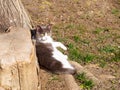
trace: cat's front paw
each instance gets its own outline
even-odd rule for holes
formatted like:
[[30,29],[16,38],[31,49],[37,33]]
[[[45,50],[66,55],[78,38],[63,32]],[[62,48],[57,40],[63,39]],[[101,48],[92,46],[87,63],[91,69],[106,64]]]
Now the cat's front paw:
[[64,45],[63,50],[65,50],[66,52],[67,49]]
[[68,56],[66,55],[64,55],[65,59],[68,59]]

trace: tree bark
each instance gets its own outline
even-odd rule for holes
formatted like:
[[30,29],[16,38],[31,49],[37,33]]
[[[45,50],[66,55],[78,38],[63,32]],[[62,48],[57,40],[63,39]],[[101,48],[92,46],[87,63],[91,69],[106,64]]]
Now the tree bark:
[[12,29],[11,32],[3,34],[0,35],[0,54],[0,90],[40,90],[40,83],[39,79],[38,70],[36,66],[37,66],[37,60],[36,56],[35,49],[31,41],[31,39],[30,35],[29,30],[28,30],[21,28],[10,28]]
[[0,0],[0,32],[4,32],[7,28],[8,30],[8,27],[13,26],[19,27],[28,28],[30,29],[31,27],[31,23],[30,18],[27,14],[25,9],[24,9],[23,5],[20,0]]
[[29,30],[31,28],[31,24],[30,19],[25,10],[20,0],[0,0],[0,32],[4,32],[5,30],[9,28],[11,32],[7,33],[1,33],[0,36],[0,90],[40,90],[40,84],[38,72],[37,60],[34,46],[33,45],[31,40],[31,36]]

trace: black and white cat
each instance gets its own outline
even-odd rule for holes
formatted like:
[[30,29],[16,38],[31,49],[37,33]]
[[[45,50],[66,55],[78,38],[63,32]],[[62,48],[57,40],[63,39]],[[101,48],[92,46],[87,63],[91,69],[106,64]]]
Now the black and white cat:
[[65,73],[74,74],[75,72],[75,68],[69,63],[67,59],[68,59],[67,55],[65,55],[56,48],[59,47],[63,49],[63,50],[67,50],[67,48],[60,42],[56,42],[52,39],[51,34],[51,26],[49,25],[45,26],[37,26],[37,28],[32,31],[32,37],[35,38],[36,42],[36,52],[38,59],[39,64],[44,67],[51,71],[51,72],[56,73]]

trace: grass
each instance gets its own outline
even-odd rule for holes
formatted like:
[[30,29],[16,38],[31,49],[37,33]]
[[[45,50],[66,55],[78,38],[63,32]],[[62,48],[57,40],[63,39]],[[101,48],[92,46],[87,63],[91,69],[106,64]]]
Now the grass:
[[74,29],[75,27],[75,25],[71,23],[70,23],[66,25],[65,28],[66,29]]
[[120,61],[120,49],[119,51],[114,53],[115,55],[112,59],[112,61]]
[[90,53],[86,54],[85,52],[85,54],[78,49],[80,48],[76,48],[74,44],[70,43],[68,46],[69,50],[69,57],[70,59],[79,63],[84,62],[84,63],[88,63],[94,60],[95,59],[95,55],[94,55]]
[[[84,26],[79,24],[70,23],[62,24],[64,23],[60,23],[56,25],[53,28],[53,30],[57,37],[56,38],[57,41],[64,42],[67,44],[68,48],[68,54],[69,52],[68,56],[70,60],[75,61],[79,63],[84,64],[93,62],[97,62],[94,60],[97,60],[100,67],[104,68],[107,64],[108,61],[119,61],[120,59],[119,55],[117,54],[114,55],[116,56],[109,55],[112,53],[114,54],[116,52],[116,48],[114,46],[108,45],[105,46],[101,48],[98,48],[98,52],[102,55],[102,58],[95,58],[98,57],[97,55],[93,53],[89,53],[90,50],[87,50],[89,48],[87,48],[90,44],[91,42],[92,44],[91,40],[89,40],[83,37],[81,37],[82,33],[80,32],[87,32],[84,30],[86,30]],[[109,32],[109,29],[105,27],[104,28],[100,27],[99,27],[94,30],[93,31],[94,34],[102,35],[99,33],[108,32]],[[107,34],[104,34],[106,35],[99,38],[99,37],[98,35],[99,42],[100,40],[102,44],[102,40],[103,40],[107,38],[111,38],[111,35]],[[62,29],[64,31],[65,35],[67,34],[67,36],[64,36],[65,37],[59,35],[59,33],[62,33]],[[84,47],[82,46],[86,47],[85,50],[81,49],[81,46]],[[73,31],[74,29],[74,33]],[[105,54],[106,52],[106,56]]]
[[105,47],[99,49],[99,51],[108,53],[112,53],[115,52],[116,48],[115,50],[115,47],[108,45],[107,46],[103,46]]
[[[113,61],[120,61],[120,53],[118,52],[115,53],[116,49],[112,46],[104,46],[107,44],[111,43],[111,39],[113,39],[112,44],[117,45],[119,45],[119,41],[118,39],[114,39],[114,37],[120,34],[118,30],[118,34],[114,29],[119,29],[119,20],[114,19],[114,16],[119,15],[120,11],[119,9],[112,9],[109,14],[109,8],[106,8],[106,10],[104,10],[101,8],[98,7],[101,5],[96,6],[96,8],[94,8],[94,6],[96,3],[91,3],[90,9],[89,8],[88,6],[86,9],[86,3],[80,3],[84,1],[80,0],[73,0],[67,1],[68,3],[64,0],[57,0],[53,1],[47,0],[49,2],[46,2],[46,0],[42,2],[44,10],[41,10],[40,13],[42,14],[38,15],[42,18],[37,18],[36,16],[36,20],[39,19],[44,22],[40,22],[42,23],[48,23],[48,21],[53,22],[54,25],[53,26],[54,31],[53,32],[56,39],[57,37],[56,41],[64,42],[67,46],[68,45],[68,53],[70,60],[72,60],[76,61],[80,63],[88,63],[90,62],[95,63],[99,63],[100,67],[104,67],[103,68],[106,66],[107,62],[106,58],[109,58],[109,56],[112,52],[116,56],[111,56]],[[92,10],[94,11],[93,15],[94,15],[93,19],[85,14],[88,14],[91,9]],[[111,28],[109,33],[107,33],[107,29],[103,28],[106,27]],[[102,17],[100,17],[96,14],[99,14],[99,11],[101,15],[102,13]],[[95,61],[97,56],[101,58],[98,58],[97,62]],[[108,7],[113,8],[113,6],[111,7],[112,2],[109,7],[109,3],[108,6]],[[53,77],[50,79],[54,80],[57,78]],[[89,82],[85,84],[85,86],[90,83],[92,82]],[[61,19],[61,15],[63,16],[63,20]],[[66,10],[63,10],[64,5]],[[111,35],[115,33],[116,32],[117,34],[115,35]],[[76,2],[80,2],[78,3],[76,5]],[[52,7],[52,9],[48,9],[51,7]],[[87,19],[85,18],[91,18],[89,19],[91,20]],[[100,49],[98,51],[97,47]],[[99,4],[99,0],[95,0],[98,1]],[[53,11],[55,12],[51,12],[51,10]],[[44,12],[46,13],[41,13]],[[46,15],[49,14],[51,15]],[[96,29],[91,29],[94,28]],[[97,40],[99,41],[94,41]],[[101,48],[98,47],[103,47]],[[63,2],[63,6],[62,4]],[[57,5],[57,9],[56,7]],[[105,15],[104,13],[105,11]]]
[[107,28],[103,28],[99,27],[94,30],[93,31],[94,34],[100,34],[102,32],[109,32],[109,29]]
[[62,37],[61,38],[59,37],[55,39],[57,39],[57,41],[62,42],[66,42],[68,40],[66,38]]
[[101,28],[96,28],[93,32],[94,34],[98,34],[104,30]]
[[52,6],[52,3],[48,1],[42,1],[41,4],[42,5],[38,7],[42,10],[43,10],[47,8]]
[[[66,23],[67,24],[61,23],[56,24],[53,28],[54,33],[56,37],[56,40],[61,42],[65,42],[66,43],[68,47],[68,52],[66,52],[70,54],[68,54],[69,59],[77,62],[83,64],[94,62],[95,62],[97,61],[93,61],[97,59],[98,62],[100,67],[104,68],[106,65],[106,61],[107,63],[106,59],[108,60],[112,59],[114,61],[119,61],[119,55],[117,54],[116,53],[114,58],[111,54],[110,56],[110,54],[115,52],[116,50],[116,49],[114,46],[108,45],[105,46],[97,49],[99,50],[97,51],[96,52],[101,54],[103,58],[97,58],[99,59],[95,58],[98,57],[96,53],[94,55],[94,52],[90,51],[90,50],[89,46],[93,43],[87,36],[83,37],[82,35],[86,32],[90,31],[88,30],[87,30],[85,26],[81,24],[76,24],[72,22]],[[103,40],[109,38],[113,37],[112,36],[111,33],[106,33],[104,32],[108,32],[113,29],[111,29],[108,27],[99,27],[94,30],[91,31],[95,34],[98,34],[98,39],[96,39],[99,41],[94,43],[102,43]],[[104,33],[104,34],[102,37],[101,34]],[[61,34],[58,33],[63,33]],[[64,34],[63,32],[64,30]],[[105,54],[106,52],[106,56]],[[89,53],[90,52],[92,53]],[[107,58],[108,57],[110,58]]]
[[80,37],[78,36],[74,36],[74,38],[73,36],[74,40],[76,43],[80,41]]
[[[80,24],[70,23],[65,24],[67,25],[62,24],[64,25],[64,29],[67,30],[69,30],[74,31],[72,30],[79,32],[79,33],[83,33],[86,29],[86,27],[84,25]],[[71,32],[71,34],[72,34],[72,33]]]
[[77,74],[75,77],[78,81],[80,83],[80,87],[84,89],[91,90],[93,88],[94,84],[92,80],[90,80],[87,78],[86,77],[85,73],[80,73],[81,74]]
[[100,60],[99,62],[99,66],[103,68],[107,65],[105,64],[107,64],[105,60]]
[[76,61],[80,63],[82,60],[82,55],[78,49],[74,48],[69,50],[69,55],[70,59]]
[[89,62],[93,61],[95,57],[95,56],[91,54],[87,54],[83,57],[83,61],[88,63]]
[[[109,62],[116,62],[120,61],[120,49],[115,46],[107,45],[99,49],[100,52],[102,57],[99,58],[99,65],[102,67],[107,66],[105,65]],[[102,60],[101,61],[101,59],[102,59]]]
[[82,40],[79,40],[84,44],[85,44],[89,45],[90,41],[86,39]]
[[110,12],[115,15],[119,15],[120,11],[119,9],[114,9]]
[[55,80],[59,80],[59,77],[56,75],[52,75],[49,79],[50,81]]
[[69,56],[70,59],[79,63],[82,61],[82,55],[79,49],[75,47],[77,46],[76,45],[72,43],[70,43],[69,45],[68,43]]

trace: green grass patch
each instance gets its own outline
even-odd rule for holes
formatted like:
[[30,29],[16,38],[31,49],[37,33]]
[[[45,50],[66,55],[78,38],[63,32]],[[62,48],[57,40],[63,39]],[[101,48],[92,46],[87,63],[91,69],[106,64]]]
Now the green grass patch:
[[100,60],[99,62],[99,66],[103,68],[107,65],[105,64],[107,64],[105,60]]
[[64,24],[64,29],[67,30],[77,31],[78,33],[82,33],[87,30],[85,26],[80,24],[69,23],[65,25]]
[[81,63],[81,62],[83,58],[81,53],[79,49],[75,47],[77,46],[71,43],[68,45],[69,55],[69,57],[70,59],[79,63]]
[[71,42],[69,45],[68,43],[68,48],[71,49],[75,48],[74,47],[74,46]]
[[115,15],[119,15],[120,14],[120,10],[118,9],[114,9],[110,12]]
[[104,30],[101,28],[96,28],[93,32],[94,34],[98,34]]
[[109,29],[105,27],[103,28],[97,27],[99,28],[97,28],[94,30],[93,31],[94,34],[100,34],[102,32],[109,32]]
[[66,25],[65,28],[66,29],[74,29],[75,27],[75,25],[71,23],[70,23]]
[[115,55],[112,59],[112,61],[118,61],[116,62],[120,61],[120,50],[117,50],[119,51],[114,53]]
[[59,25],[55,25],[55,27],[54,25],[52,29],[55,30],[59,30],[60,28],[60,26]]
[[55,80],[59,80],[59,77],[56,75],[52,75],[49,79],[50,81]]
[[94,60],[95,59],[95,55],[94,55],[90,53],[86,54],[86,53],[80,51],[78,47],[77,49],[74,44],[69,44],[68,46],[69,50],[68,48],[69,52],[69,57],[70,59],[79,63],[85,62],[83,63],[88,63]]
[[81,43],[89,45],[90,41],[85,39],[83,40],[81,40],[80,39]]
[[74,36],[74,38],[73,36],[74,40],[76,43],[80,41],[80,37],[78,36]]
[[82,55],[78,49],[74,48],[69,50],[69,55],[70,59],[76,61],[80,63],[82,59]]
[[67,40],[67,39],[63,37],[59,38],[61,37],[57,37],[57,41],[62,42],[66,42]]
[[79,33],[82,33],[88,30],[87,29],[84,25],[78,24],[80,25],[76,25],[76,29],[79,31],[81,32]]
[[111,53],[115,52],[116,48],[115,50],[115,47],[108,45],[104,47],[99,49],[99,51],[109,53]]
[[83,56],[83,61],[88,63],[94,60],[95,56],[96,55],[89,54],[87,54]]
[[94,84],[92,80],[90,80],[87,78],[86,77],[85,73],[81,73],[76,75],[75,76],[75,77],[78,81],[80,83],[80,87],[86,90],[87,88],[87,90],[91,90],[93,88]]

